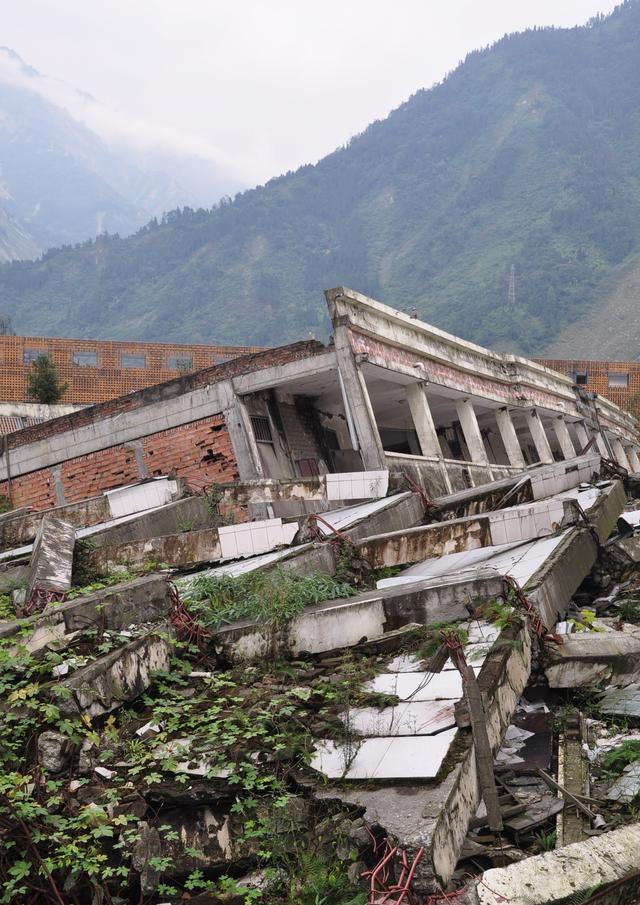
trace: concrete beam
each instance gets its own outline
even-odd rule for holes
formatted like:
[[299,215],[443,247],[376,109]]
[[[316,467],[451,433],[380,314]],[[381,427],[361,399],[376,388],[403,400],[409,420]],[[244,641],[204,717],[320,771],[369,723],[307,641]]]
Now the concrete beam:
[[569,460],[576,457],[576,451],[572,440],[565,420],[563,416],[556,416],[552,422],[552,426],[563,454],[564,460]]
[[560,528],[575,524],[579,518],[578,509],[573,501],[552,501],[539,502],[456,520],[452,520],[366,538],[356,544],[360,556],[368,561],[373,568],[409,564],[464,551],[510,543],[522,543],[553,534]]
[[321,653],[356,645],[365,639],[371,640],[410,623],[432,624],[466,619],[475,600],[499,596],[503,591],[502,579],[491,570],[479,571],[471,577],[449,576],[443,579],[422,580],[401,586],[366,592],[352,598],[331,601],[307,608],[304,613],[276,632],[266,625],[244,620],[220,629],[214,634],[213,643],[217,652],[233,663],[260,660],[267,656],[297,655],[302,652]]
[[[284,365],[275,366],[250,373],[240,375],[232,379],[233,389],[240,396],[254,393],[288,384],[294,383],[296,379],[318,376],[337,369],[336,357],[333,351],[328,351],[320,354],[289,362]],[[295,392],[294,386],[291,392]]]
[[528,423],[537,453],[541,463],[546,464],[553,463],[554,459],[544,426],[537,410],[533,409],[530,413]]
[[610,685],[625,686],[637,682],[640,671],[640,628],[627,624],[622,631],[614,630],[612,625],[608,632],[582,632],[563,636],[565,642],[560,645],[548,644],[545,674],[551,688],[577,688]]
[[116,631],[127,629],[131,626],[157,622],[166,618],[170,609],[169,586],[163,575],[150,575],[84,596],[59,605],[42,614],[21,620],[0,624],[0,641],[15,637],[30,653],[34,653],[79,631],[87,631],[93,629]]
[[472,461],[479,464],[488,464],[488,458],[478,423],[476,414],[472,403],[470,399],[456,400],[456,409],[467,447]]
[[501,438],[506,451],[510,464],[515,467],[525,469],[525,462],[515,428],[509,411],[506,407],[496,411],[496,419]]

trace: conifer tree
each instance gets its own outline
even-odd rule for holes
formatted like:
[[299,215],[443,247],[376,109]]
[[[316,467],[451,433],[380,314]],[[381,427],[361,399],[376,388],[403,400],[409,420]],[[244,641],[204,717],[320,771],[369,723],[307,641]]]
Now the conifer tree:
[[55,404],[59,402],[68,387],[68,383],[61,383],[55,363],[47,355],[41,354],[34,361],[28,377],[28,393],[42,404]]

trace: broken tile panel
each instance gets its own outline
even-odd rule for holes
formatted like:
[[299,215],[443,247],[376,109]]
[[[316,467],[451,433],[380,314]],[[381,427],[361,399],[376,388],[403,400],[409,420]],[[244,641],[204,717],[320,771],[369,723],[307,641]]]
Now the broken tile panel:
[[[321,513],[322,519],[330,524],[334,529],[343,530],[351,526],[362,519],[370,516],[410,496],[410,492],[405,492],[377,500],[348,507],[344,507]],[[318,528],[322,535],[327,536],[333,532],[322,522],[318,522]]]
[[618,715],[627,715],[636,717],[640,717],[640,685],[634,684],[623,688],[615,688],[605,692],[601,699],[600,708],[601,712]]
[[386,737],[367,739],[357,746],[343,746],[329,740],[319,742],[311,762],[312,768],[333,779],[364,780],[429,779],[436,776],[458,730],[453,728],[434,736]]
[[367,499],[385,497],[388,488],[389,476],[388,470],[326,474],[327,500]]
[[411,700],[416,701],[432,701],[446,699],[459,701],[462,697],[462,680],[460,675],[455,669],[437,674],[424,672],[410,673],[383,673],[366,683],[364,688],[369,691],[385,694],[396,695],[403,701]]
[[380,736],[397,736],[430,735],[455,726],[454,706],[455,702],[451,701],[413,701],[404,703],[394,707],[387,707],[380,709],[374,707],[354,708],[341,714],[342,721],[353,731],[365,737]]
[[218,528],[222,558],[227,559],[255,556],[269,551],[279,546],[289,546],[298,530],[297,522],[283,523],[282,519],[277,518]]
[[629,804],[640,794],[640,760],[628,765],[620,776],[607,792],[607,799]]

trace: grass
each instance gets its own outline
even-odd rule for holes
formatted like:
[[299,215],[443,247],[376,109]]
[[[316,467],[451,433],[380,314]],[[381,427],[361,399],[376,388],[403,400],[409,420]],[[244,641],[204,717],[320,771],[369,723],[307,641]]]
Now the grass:
[[627,599],[619,606],[618,611],[619,618],[622,622],[626,622],[638,625],[640,622],[640,600],[632,598]]
[[349,584],[338,580],[327,574],[319,573],[309,576],[300,576],[278,569],[269,572],[256,571],[235,577],[225,576],[208,576],[196,579],[183,597],[190,611],[208,628],[216,629],[222,625],[246,618],[275,625],[288,621],[301,613],[307,606],[329,600],[356,595],[357,591]]
[[640,759],[640,740],[626,740],[619,746],[608,752],[603,761],[603,766],[604,770],[613,775],[620,775],[626,766]]
[[10,594],[2,594],[0,597],[0,620],[14,620],[16,617],[15,608],[13,604],[12,597]]

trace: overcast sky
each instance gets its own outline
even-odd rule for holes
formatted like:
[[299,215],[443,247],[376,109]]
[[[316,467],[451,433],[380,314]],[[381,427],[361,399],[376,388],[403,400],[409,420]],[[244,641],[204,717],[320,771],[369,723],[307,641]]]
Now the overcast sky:
[[437,82],[471,50],[491,43],[506,33],[537,25],[574,26],[601,12],[609,13],[617,3],[606,0],[321,0],[27,0],[0,0],[0,41],[41,72],[93,95],[105,109],[101,123],[93,126],[131,136],[132,140],[192,149],[197,154],[230,167],[247,186],[322,157],[377,118],[381,118],[417,90]]

